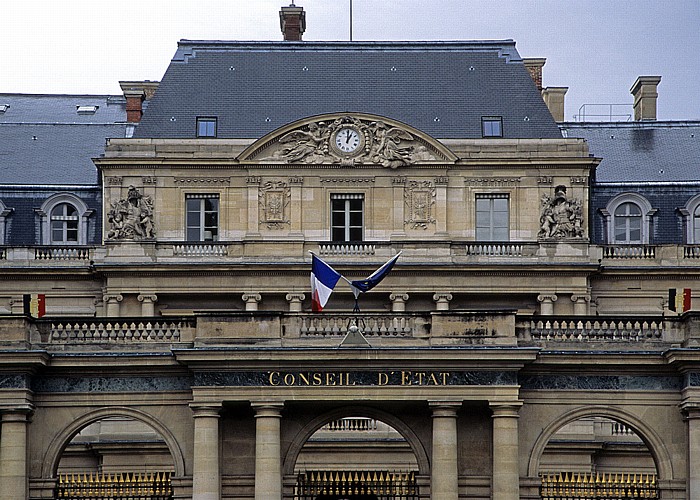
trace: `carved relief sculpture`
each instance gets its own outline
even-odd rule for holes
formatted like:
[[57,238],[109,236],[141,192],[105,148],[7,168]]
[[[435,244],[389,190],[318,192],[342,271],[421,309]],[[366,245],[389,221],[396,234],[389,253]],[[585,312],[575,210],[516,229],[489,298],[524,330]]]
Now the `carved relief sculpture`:
[[428,224],[433,224],[437,221],[432,217],[432,210],[435,203],[436,190],[433,181],[409,181],[404,190],[404,198],[408,217],[404,222],[409,225],[414,229],[422,228],[427,230]]
[[287,183],[280,181],[266,181],[259,189],[259,194],[260,210],[262,215],[261,220],[261,224],[266,224],[268,229],[281,229],[283,224],[289,224],[290,222],[287,216],[288,207],[291,193]]
[[128,188],[127,197],[111,204],[108,216],[109,230],[106,235],[106,240],[149,240],[155,238],[155,227],[153,219],[153,201],[151,197],[142,195],[133,185]]
[[540,229],[538,235],[538,239],[553,239],[584,238],[583,215],[582,202],[578,199],[568,199],[566,193],[566,187],[562,185],[556,187],[554,197],[545,194],[542,198],[541,203]]
[[272,154],[262,159],[270,161],[282,161],[286,163],[337,163],[350,165],[355,164],[379,164],[388,168],[394,168],[422,161],[435,161],[439,159],[422,143],[406,130],[400,127],[389,125],[382,121],[369,121],[347,116],[329,122],[317,121],[283,135],[272,148]]

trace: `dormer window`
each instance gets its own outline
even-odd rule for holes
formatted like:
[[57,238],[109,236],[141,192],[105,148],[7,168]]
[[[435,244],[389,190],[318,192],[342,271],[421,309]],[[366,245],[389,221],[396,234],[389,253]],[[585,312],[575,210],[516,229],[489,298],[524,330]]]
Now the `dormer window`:
[[486,138],[491,137],[503,137],[502,121],[502,117],[482,117],[482,137]]
[[94,105],[78,105],[80,106],[76,106],[77,114],[82,115],[94,115],[99,107],[100,106]]
[[197,118],[197,137],[202,138],[210,137],[213,138],[217,137],[217,118],[208,117],[206,118]]

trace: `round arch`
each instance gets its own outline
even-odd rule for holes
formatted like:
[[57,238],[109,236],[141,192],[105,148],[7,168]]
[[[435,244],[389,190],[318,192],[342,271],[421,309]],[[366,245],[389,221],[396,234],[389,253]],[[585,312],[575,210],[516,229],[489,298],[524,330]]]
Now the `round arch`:
[[420,475],[430,474],[430,462],[426,451],[418,437],[403,421],[391,414],[375,408],[353,406],[351,407],[341,407],[328,412],[313,419],[303,426],[294,438],[284,458],[283,465],[283,474],[288,475],[293,474],[297,459],[304,445],[313,434],[326,423],[346,417],[365,417],[379,420],[391,426],[404,438],[411,448],[418,464]]
[[42,465],[42,478],[54,478],[63,451],[73,437],[83,428],[102,419],[112,417],[129,417],[150,426],[162,436],[169,450],[174,462],[175,476],[185,476],[185,464],[183,454],[175,437],[166,426],[152,416],[144,412],[124,407],[110,407],[91,411],[75,419],[71,423],[55,436],[46,451],[46,458]]
[[603,417],[612,419],[624,424],[633,429],[647,446],[652,456],[658,471],[659,478],[669,480],[674,478],[672,463],[670,456],[662,440],[654,430],[637,417],[623,410],[601,406],[592,406],[571,410],[561,415],[543,429],[536,441],[531,452],[528,467],[528,477],[534,477],[538,475],[540,460],[546,446],[555,433],[564,426],[576,420],[586,417]]

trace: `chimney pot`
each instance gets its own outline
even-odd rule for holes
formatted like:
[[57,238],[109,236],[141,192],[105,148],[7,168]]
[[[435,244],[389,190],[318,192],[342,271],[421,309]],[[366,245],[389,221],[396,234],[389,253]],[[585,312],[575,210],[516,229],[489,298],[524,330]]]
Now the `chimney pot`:
[[280,25],[284,41],[301,41],[305,28],[305,13],[302,7],[295,6],[293,2],[290,6],[282,7],[279,13],[280,17]]
[[543,67],[546,62],[546,58],[523,58],[523,62],[525,67],[528,71],[534,82],[538,90],[542,92],[542,73]]
[[153,96],[159,84],[157,81],[120,81],[119,83],[126,101],[127,122],[134,123],[140,123],[143,113],[143,104],[144,100],[150,100]]
[[542,90],[542,97],[550,112],[555,122],[563,122],[565,117],[565,95],[568,90],[568,87],[548,87]]
[[657,88],[662,76],[639,76],[630,90],[634,98],[634,119],[637,121],[653,121],[657,119]]

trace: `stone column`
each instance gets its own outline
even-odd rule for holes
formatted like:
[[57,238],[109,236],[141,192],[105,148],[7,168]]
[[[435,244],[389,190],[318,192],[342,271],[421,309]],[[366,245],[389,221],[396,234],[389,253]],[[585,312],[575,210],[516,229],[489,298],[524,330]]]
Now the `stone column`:
[[141,310],[141,315],[144,317],[151,317],[155,316],[155,303],[157,300],[157,295],[153,294],[138,294],[137,299],[142,303]]
[[257,293],[246,293],[242,295],[242,299],[245,303],[245,311],[258,311],[258,304],[261,300],[261,295]]
[[191,404],[194,421],[194,452],[193,471],[192,500],[220,500],[221,494],[219,448],[219,413],[221,406],[216,404],[208,405]]
[[28,471],[27,442],[29,416],[32,411],[28,408],[8,410],[2,413],[0,435],[0,500],[26,500],[28,496],[28,486],[27,475]]
[[461,403],[453,403],[438,402],[430,404],[432,408],[433,427],[432,442],[431,485],[431,500],[458,500],[458,466],[457,443],[457,410],[461,407]]
[[256,429],[255,474],[255,500],[282,500],[282,479],[280,433],[282,403],[253,403],[252,406],[255,411]]
[[550,316],[554,314],[554,303],[558,299],[557,295],[553,294],[546,295],[542,294],[543,295],[538,295],[537,299],[540,303],[540,314],[544,316]]
[[302,293],[290,293],[286,295],[286,299],[289,304],[289,312],[302,312],[302,303],[306,296]]
[[574,315],[579,316],[584,316],[589,314],[588,305],[591,299],[590,295],[577,295],[575,294],[571,296],[571,299],[574,304]]
[[123,295],[119,294],[108,294],[104,295],[103,299],[106,304],[106,313],[107,317],[120,317],[120,303],[123,299]]
[[389,298],[392,302],[392,312],[399,313],[405,312],[406,308],[405,306],[408,299],[409,299],[409,295],[404,293],[405,294],[400,294],[392,293]]
[[518,414],[521,403],[491,403],[493,423],[493,455],[492,500],[519,500],[519,459]]
[[692,499],[700,498],[700,403],[683,404],[683,408],[688,426],[688,455],[687,459],[688,465],[688,485],[687,498]]
[[437,293],[433,295],[433,300],[436,304],[436,310],[441,311],[445,311],[449,310],[449,303],[453,298],[452,294],[448,293]]

